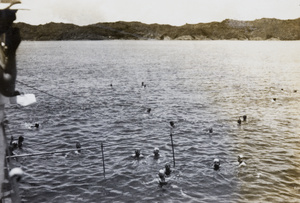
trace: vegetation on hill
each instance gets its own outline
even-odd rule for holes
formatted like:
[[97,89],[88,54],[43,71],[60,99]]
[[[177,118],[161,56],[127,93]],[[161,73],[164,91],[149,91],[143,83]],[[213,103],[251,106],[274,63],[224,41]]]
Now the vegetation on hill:
[[146,24],[138,22],[125,22],[121,21],[112,23],[100,23],[83,26],[78,26],[73,24],[55,23],[51,23],[35,26],[23,23],[17,23],[14,25],[20,29],[22,40],[108,40],[113,39],[136,40],[156,39],[157,40],[300,40],[300,19],[288,20],[269,19],[264,18],[259,20],[249,21],[240,21],[227,19],[221,22],[217,22],[193,24],[186,24],[182,26],[176,26],[156,24]]

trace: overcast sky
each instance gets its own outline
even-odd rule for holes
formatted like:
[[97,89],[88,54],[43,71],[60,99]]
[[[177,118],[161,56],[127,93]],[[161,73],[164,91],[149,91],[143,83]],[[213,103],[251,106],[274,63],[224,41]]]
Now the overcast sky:
[[193,24],[204,22],[221,21],[225,19],[246,20],[253,20],[263,18],[295,19],[300,17],[300,0],[22,0],[22,6],[31,10],[20,10],[17,14],[17,22],[23,22],[34,25],[43,24],[50,22],[58,22],[71,23],[79,25],[86,25],[101,22],[132,21],[138,21],[149,24],[153,23],[177,25],[182,25],[186,23]]

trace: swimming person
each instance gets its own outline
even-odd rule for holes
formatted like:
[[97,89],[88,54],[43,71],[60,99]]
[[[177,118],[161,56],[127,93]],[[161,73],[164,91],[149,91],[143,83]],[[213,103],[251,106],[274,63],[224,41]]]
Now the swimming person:
[[172,134],[173,134],[175,126],[174,122],[172,121],[170,121],[170,127],[171,125],[170,132]]
[[171,173],[171,169],[170,164],[166,163],[168,164],[165,164],[165,170],[164,171],[165,175],[169,176]]
[[245,123],[247,119],[247,115],[243,115],[243,120]]
[[72,150],[68,152],[65,154],[64,155],[65,158],[71,157],[75,157],[80,156],[81,152],[81,144],[78,142],[77,141],[75,145],[76,149],[75,151]]
[[159,152],[159,148],[155,147],[153,151],[154,155],[154,159],[158,159],[160,156]]
[[219,170],[220,166],[220,162],[219,159],[214,159],[213,163],[214,165],[214,170]]
[[209,133],[213,133],[213,128],[210,128],[208,129]]
[[24,138],[23,136],[19,136],[18,141],[18,148],[21,149],[22,149]]
[[140,153],[140,149],[136,149],[135,152],[136,153],[132,155],[133,158],[138,159],[145,157]]
[[159,178],[159,182],[160,186],[166,185],[167,183],[165,179],[165,173],[163,169],[162,169],[158,171],[160,172],[158,174]]
[[150,113],[151,112],[151,108],[148,108],[147,111],[147,113]]
[[23,136],[19,136],[18,141],[15,141],[13,137],[14,136],[11,136],[10,145],[12,148],[12,149],[16,149],[17,148],[21,149],[23,144],[24,138]]
[[39,123],[35,123],[35,124],[30,127],[32,128],[39,128]]
[[18,144],[18,142],[14,140],[14,138],[12,135],[10,141],[10,145],[13,149],[16,148],[17,148]]
[[241,125],[241,121],[242,123],[240,116],[237,122],[240,126]]
[[77,154],[81,153],[81,145],[78,141],[76,144],[77,151],[74,152]]
[[244,156],[243,158],[243,155],[238,155],[238,159],[239,167],[247,166],[246,165],[246,164],[243,160]]

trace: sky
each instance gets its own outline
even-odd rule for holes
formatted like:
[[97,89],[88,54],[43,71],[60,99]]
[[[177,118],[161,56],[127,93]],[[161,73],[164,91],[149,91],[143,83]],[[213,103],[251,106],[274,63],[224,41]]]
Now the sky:
[[226,19],[243,20],[253,20],[263,18],[293,19],[300,18],[300,0],[22,0],[22,6],[30,10],[19,10],[17,14],[17,18],[16,22],[24,22],[29,24],[36,25],[52,22],[57,22],[70,23],[78,25],[86,25],[100,22],[133,21],[137,21],[149,24],[155,23],[162,24],[167,24],[179,26],[187,23],[190,24],[204,23],[216,21],[219,22]]

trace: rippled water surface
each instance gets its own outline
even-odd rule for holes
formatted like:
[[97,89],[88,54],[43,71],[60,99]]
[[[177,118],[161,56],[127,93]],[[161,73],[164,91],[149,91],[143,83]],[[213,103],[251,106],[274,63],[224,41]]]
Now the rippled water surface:
[[[83,150],[81,154],[67,153],[19,158],[15,164],[21,166],[26,173],[19,185],[23,202],[72,202],[271,202],[298,202],[300,198],[300,145],[299,141],[300,129],[300,79],[300,42],[248,41],[73,41],[51,42],[29,42],[23,41],[18,50],[18,78],[17,89],[26,93],[35,93],[38,103],[27,107],[9,106],[6,111],[9,122],[8,136],[17,137],[23,135],[25,139],[23,150],[15,153],[24,154],[46,152],[69,149],[75,149],[75,143],[80,142],[83,148],[95,146],[95,149]],[[158,182],[158,172],[167,162],[171,164],[173,172],[167,179],[168,184],[160,188]],[[169,121],[174,121],[176,126],[173,137],[176,164],[174,169],[170,136]],[[131,156],[136,148],[140,148],[144,158],[136,161]],[[237,157],[240,153],[244,155],[247,167],[238,167]],[[152,156],[154,147],[159,147],[161,156],[157,161]],[[220,171],[213,170],[213,161],[217,157],[221,163]],[[236,120],[243,115],[248,115],[248,120],[239,126]],[[103,168],[101,148],[103,141],[105,161],[105,179]],[[30,124],[40,122],[40,129],[29,129]],[[147,114],[147,108],[152,108],[151,114]],[[213,128],[213,133],[208,132],[208,128]],[[140,86],[143,81],[147,87]]]

